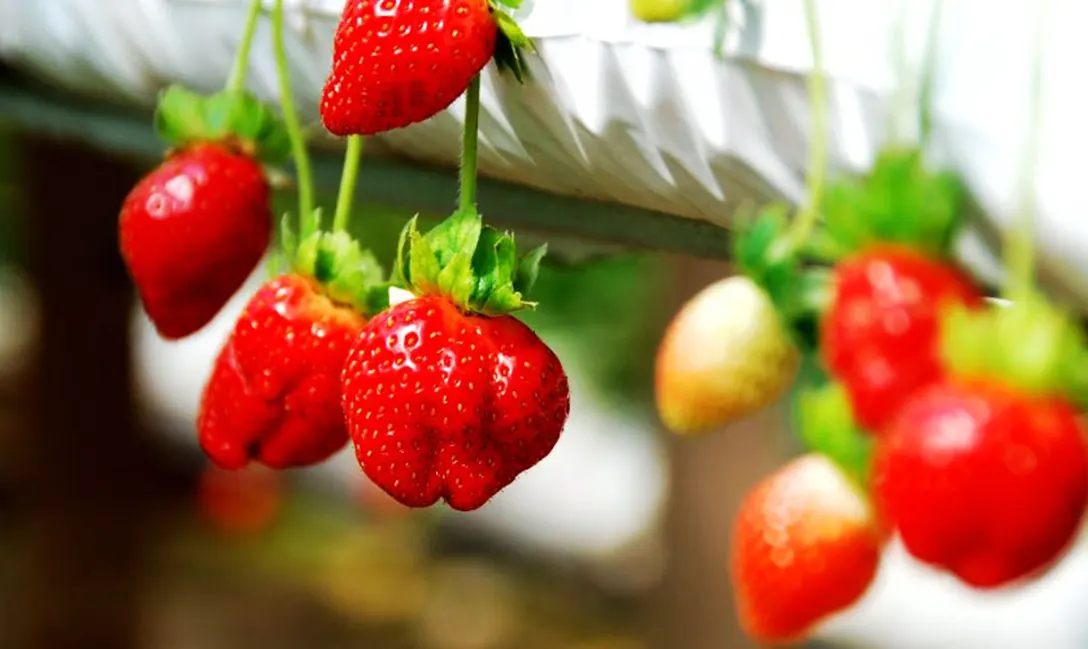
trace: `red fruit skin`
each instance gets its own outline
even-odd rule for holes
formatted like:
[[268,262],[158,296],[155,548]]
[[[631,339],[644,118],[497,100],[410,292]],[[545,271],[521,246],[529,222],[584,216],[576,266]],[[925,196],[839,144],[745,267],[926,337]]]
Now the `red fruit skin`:
[[829,616],[852,606],[867,592],[877,573],[884,540],[868,502],[843,473],[825,456],[812,454],[796,459],[756,485],[744,499],[733,529],[731,571],[741,625],[749,636],[763,644],[788,644],[803,641],[816,625]]
[[258,162],[214,144],[203,144],[176,153],[139,182],[125,200],[120,215],[119,231],[121,251],[149,318],[164,339],[177,339],[190,335],[206,325],[242,285],[268,248],[272,222],[268,183]]
[[844,385],[849,395],[857,422],[866,430],[878,434],[906,399],[915,391],[941,378],[943,370],[939,357],[939,318],[942,308],[954,303],[977,309],[984,304],[984,296],[968,277],[952,267],[903,246],[880,245],[843,261],[835,269],[836,294],[824,318],[820,333],[825,365]]
[[494,54],[498,30],[486,0],[350,0],[344,8],[335,37],[332,69],[323,91],[320,112],[326,129],[338,136],[376,134],[426,120],[445,109],[465,91],[473,77],[480,72]]
[[286,275],[267,282],[250,301],[218,357],[203,395],[197,426],[200,444],[213,463],[225,469],[239,469],[254,461],[274,469],[308,466],[323,461],[347,445],[348,436],[341,407],[340,376],[348,350],[365,325],[365,318],[354,310],[333,303],[314,280],[296,275]]
[[968,585],[982,589],[1002,586],[1036,574],[1059,558],[1077,534],[1088,500],[1088,452],[1084,428],[1075,409],[1061,399],[1025,396],[993,382],[947,380],[916,394],[903,408],[877,444],[874,460],[872,485],[883,519],[898,531],[907,550],[919,560],[948,570]]
[[360,465],[368,478],[404,505],[423,508],[443,499],[455,510],[476,510],[519,475],[548,455],[558,440],[570,410],[568,380],[556,355],[526,326],[511,316],[491,318],[463,313],[444,297],[427,296],[399,304],[371,320],[348,356],[343,373],[344,411]]

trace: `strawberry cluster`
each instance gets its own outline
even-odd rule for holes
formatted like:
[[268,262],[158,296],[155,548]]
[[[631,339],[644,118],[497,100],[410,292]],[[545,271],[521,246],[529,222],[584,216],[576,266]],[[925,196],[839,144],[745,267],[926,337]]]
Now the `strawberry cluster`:
[[[817,208],[822,223],[801,245],[793,245],[781,208],[767,208],[738,236],[736,258],[742,274],[707,289],[676,316],[662,345],[658,362],[658,398],[663,421],[677,432],[692,433],[723,425],[778,400],[792,384],[797,386],[797,429],[808,453],[767,478],[747,495],[736,523],[731,562],[741,620],[751,636],[771,644],[803,639],[823,619],[852,605],[867,592],[878,570],[883,545],[896,534],[914,558],[950,573],[970,587],[988,589],[1015,585],[1045,573],[1074,541],[1088,505],[1088,445],[1081,407],[1088,395],[1088,349],[1078,325],[1029,286],[1011,293],[1011,303],[988,300],[984,290],[953,263],[949,250],[964,212],[964,194],[953,175],[928,171],[917,148],[888,147],[865,178],[833,183]],[[805,372],[798,378],[799,358],[805,358]]]
[[[484,225],[475,204],[476,144],[481,70],[491,60],[523,78],[523,51],[531,44],[511,18],[490,0],[355,0],[346,4],[335,39],[333,64],[321,102],[321,118],[328,131],[348,138],[345,171],[332,228],[323,228],[320,209],[314,209],[306,148],[291,100],[283,41],[283,0],[276,0],[274,26],[283,108],[282,118],[242,90],[248,46],[241,48],[235,74],[225,91],[207,98],[175,86],[161,96],[155,123],[172,148],[163,164],[137,185],[123,206],[120,222],[122,252],[149,317],[164,338],[179,339],[202,329],[235,293],[270,247],[273,228],[268,165],[294,158],[299,188],[298,228],[287,215],[279,227],[279,265],[249,301],[217,357],[203,395],[197,425],[199,444],[219,470],[238,471],[253,463],[277,470],[320,464],[352,442],[361,467],[371,481],[404,506],[425,507],[442,500],[458,510],[476,509],[548,454],[558,440],[569,412],[569,387],[559,358],[513,313],[536,305],[524,298],[536,278],[544,247],[519,256],[512,236]],[[466,113],[460,209],[424,236],[412,219],[401,236],[392,277],[387,277],[376,257],[346,232],[363,136],[408,126],[436,115],[465,93]],[[261,3],[255,0],[243,43],[250,43]],[[408,298],[389,303],[396,290]]]

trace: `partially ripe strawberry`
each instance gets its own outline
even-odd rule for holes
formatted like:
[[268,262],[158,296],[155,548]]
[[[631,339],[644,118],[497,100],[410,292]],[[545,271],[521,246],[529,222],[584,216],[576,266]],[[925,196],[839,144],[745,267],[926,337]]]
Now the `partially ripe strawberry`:
[[371,480],[405,505],[424,508],[443,498],[453,509],[472,510],[481,506],[520,474],[548,455],[557,442],[569,412],[569,388],[564,370],[555,355],[528,327],[511,316],[489,317],[465,313],[443,296],[426,296],[394,306],[369,323],[345,362],[343,377],[344,409],[360,466]]
[[345,4],[335,36],[332,69],[324,87],[320,111],[325,127],[335,135],[368,135],[404,127],[428,119],[445,109],[465,91],[471,81],[494,56],[500,55],[518,66],[516,48],[528,46],[528,41],[511,19],[486,0],[351,0]]
[[706,288],[688,302],[671,322],[659,347],[656,364],[655,383],[658,412],[667,428],[678,433],[696,433],[729,423],[771,405],[782,396],[794,380],[800,361],[800,355],[767,294],[747,276],[734,276],[722,280]]
[[939,357],[939,315],[950,306],[982,307],[984,295],[969,278],[950,264],[906,246],[879,244],[870,247],[840,262],[834,269],[835,295],[823,319],[820,336],[823,359],[828,369],[846,388],[859,426],[877,434],[896,413],[901,404],[916,391],[940,379],[944,373]]
[[151,322],[165,339],[176,339],[190,335],[205,326],[218,313],[253,270],[269,246],[272,219],[268,185],[260,164],[254,159],[216,144],[202,144],[176,153],[138,183],[126,199],[120,215],[120,249]]
[[363,316],[351,308],[333,302],[314,279],[298,275],[285,275],[267,282],[250,301],[216,361],[211,378],[206,386],[198,420],[199,443],[217,466],[237,470],[252,461],[277,469],[310,465],[321,462],[343,448],[348,441],[340,400],[340,375],[346,354],[366,322]]
[[747,634],[759,643],[782,644],[803,641],[818,624],[833,614],[851,607],[867,592],[876,575],[881,555],[882,538],[869,503],[849,478],[824,456],[812,454],[796,459],[758,484],[744,499],[733,532],[731,566],[740,622]]

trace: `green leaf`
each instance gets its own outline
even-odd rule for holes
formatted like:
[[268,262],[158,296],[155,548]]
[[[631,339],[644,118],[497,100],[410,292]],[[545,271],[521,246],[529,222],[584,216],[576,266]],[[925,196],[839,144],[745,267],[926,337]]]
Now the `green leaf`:
[[435,251],[425,237],[414,229],[409,232],[409,244],[410,248],[409,263],[409,270],[413,292],[417,294],[436,293],[441,293],[437,278],[442,270]]
[[496,4],[500,4],[514,10],[520,9],[523,4],[523,0],[497,0],[492,2],[493,8]]
[[160,93],[154,117],[155,129],[159,137],[172,146],[179,147],[193,139],[201,139],[205,131],[204,105],[205,97],[177,84],[168,87]]
[[538,277],[541,262],[547,253],[547,244],[542,244],[522,257],[519,263],[514,283],[514,288],[523,295],[528,295],[532,290]]
[[529,76],[529,71],[524,58],[525,52],[532,52],[536,50],[531,40],[521,29],[513,18],[503,11],[495,9],[493,14],[499,28],[499,32],[493,57],[500,72],[509,71],[519,83],[523,83]]
[[822,206],[827,232],[835,241],[840,251],[854,251],[879,242],[904,244],[940,257],[944,257],[961,224],[965,201],[964,187],[955,175],[947,172],[931,172],[926,169],[922,152],[916,148],[891,147],[881,151],[869,175],[859,180],[847,179],[837,181],[827,188]]
[[295,259],[298,247],[298,235],[294,228],[293,221],[290,213],[285,213],[281,219],[279,232],[280,236],[281,248],[286,259]]
[[392,278],[395,283],[401,287],[408,287],[411,283],[410,260],[410,248],[408,244],[411,238],[411,233],[418,230],[418,214],[410,219],[404,226],[399,234]]
[[160,94],[155,116],[156,131],[163,140],[175,147],[182,147],[195,142],[216,142],[227,143],[270,164],[282,164],[290,158],[290,143],[285,125],[270,107],[244,91],[224,91],[208,96],[201,95],[175,84]]
[[808,388],[799,395],[798,406],[801,439],[808,449],[823,454],[831,459],[860,485],[867,485],[874,440],[856,425],[847,393],[841,384],[831,382],[819,387]]
[[383,286],[387,296],[389,284],[384,280],[384,271],[372,252],[364,249],[346,232],[317,232],[300,244],[295,260],[295,271],[314,278],[322,284],[330,298],[337,302],[351,306],[365,315],[372,315],[377,312],[372,310],[376,298],[372,293]]
[[1052,304],[1042,295],[1030,292],[1008,306],[971,310],[959,305],[949,307],[942,314],[940,334],[942,358],[953,373],[966,377],[998,378],[1030,394],[1062,397],[1082,406],[1088,406],[1088,349],[1083,331],[1076,319]]

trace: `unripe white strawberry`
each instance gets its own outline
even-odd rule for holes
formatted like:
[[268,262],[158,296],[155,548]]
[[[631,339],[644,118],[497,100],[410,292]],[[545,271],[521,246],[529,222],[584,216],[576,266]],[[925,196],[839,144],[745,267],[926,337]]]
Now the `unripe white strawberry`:
[[693,434],[727,424],[754,413],[776,402],[792,384],[800,363],[800,355],[767,294],[748,277],[738,275],[721,280],[707,287],[688,302],[672,320],[658,349],[655,383],[658,412],[665,426],[676,433]]

